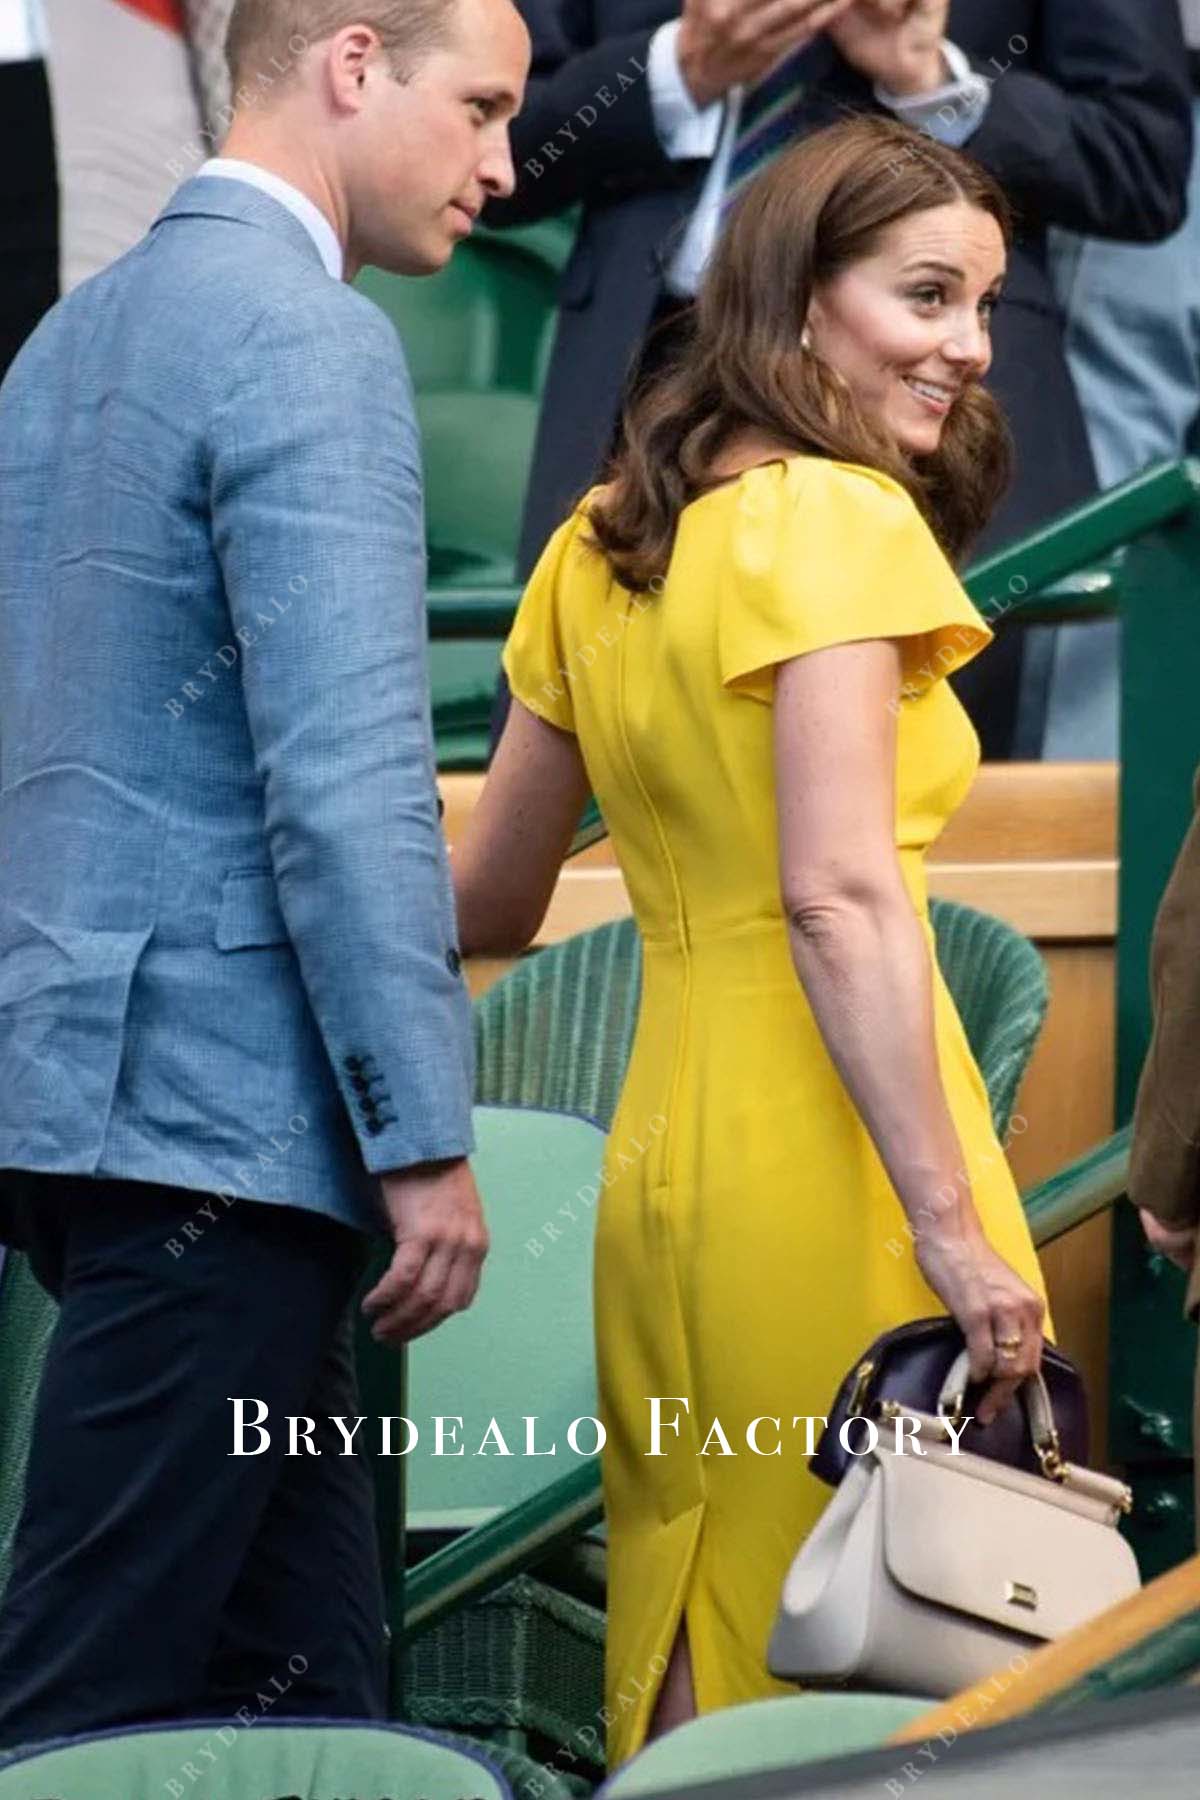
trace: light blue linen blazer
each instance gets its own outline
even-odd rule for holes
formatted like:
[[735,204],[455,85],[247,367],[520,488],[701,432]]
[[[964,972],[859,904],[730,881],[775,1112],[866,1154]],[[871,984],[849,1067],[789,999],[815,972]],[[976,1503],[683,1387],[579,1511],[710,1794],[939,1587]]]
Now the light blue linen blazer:
[[422,476],[411,386],[395,331],[373,303],[328,276],[308,231],[286,208],[248,184],[210,177],[187,181],[138,247],[57,304],[16,359],[0,392],[0,1168],[120,1177],[311,1209],[368,1231],[382,1225],[377,1173],[471,1150],[471,1022],[437,801],[428,687]]

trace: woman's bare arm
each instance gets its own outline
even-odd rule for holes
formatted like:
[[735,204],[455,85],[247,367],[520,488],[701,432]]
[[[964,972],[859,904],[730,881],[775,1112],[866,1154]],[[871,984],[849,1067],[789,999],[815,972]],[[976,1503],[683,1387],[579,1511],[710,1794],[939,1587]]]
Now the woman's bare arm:
[[575,736],[546,723],[515,699],[478,802],[451,860],[463,953],[514,953],[527,947],[541,926],[564,858],[588,798],[590,786]]
[[[1007,1380],[996,1383],[980,1416],[1008,1402],[1016,1380],[1037,1366],[1041,1348],[1042,1301],[985,1245],[937,1062],[930,947],[903,880],[895,839],[896,717],[902,679],[898,644],[881,640],[831,647],[787,662],[778,667],[774,714],[781,889],[795,966],[832,1060],[877,1149],[911,1225],[923,1274],[965,1330],[977,1378],[1001,1368]],[[1020,1334],[1019,1356],[997,1364],[994,1340]]]

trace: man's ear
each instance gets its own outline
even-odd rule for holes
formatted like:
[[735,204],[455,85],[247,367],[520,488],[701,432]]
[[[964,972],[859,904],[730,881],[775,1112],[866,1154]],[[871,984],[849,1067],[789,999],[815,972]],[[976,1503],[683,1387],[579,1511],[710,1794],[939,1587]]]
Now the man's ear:
[[369,26],[351,25],[336,34],[326,47],[326,71],[335,99],[343,105],[350,104],[356,111],[366,82],[369,64],[381,47],[377,34]]

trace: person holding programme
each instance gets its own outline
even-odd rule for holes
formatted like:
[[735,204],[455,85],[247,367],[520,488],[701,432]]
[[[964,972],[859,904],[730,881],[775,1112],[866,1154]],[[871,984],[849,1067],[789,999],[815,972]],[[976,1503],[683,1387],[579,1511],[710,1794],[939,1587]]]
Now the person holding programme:
[[[471,1023],[436,795],[427,670],[421,463],[411,384],[391,323],[348,284],[364,262],[415,275],[443,268],[484,201],[513,186],[507,127],[528,70],[528,35],[508,0],[303,0],[237,0],[228,42],[236,89],[270,67],[269,98],[237,115],[223,154],[182,186],[141,244],[58,303],[17,356],[0,396],[0,1236],[27,1249],[36,1279],[60,1302],[36,1401],[24,1501],[0,1621],[0,1747],[148,1719],[228,1715],[289,1668],[288,1714],[385,1717],[387,1629],[368,1467],[345,1451],[332,1417],[355,1414],[354,1303],[374,1234],[391,1241],[387,1270],[361,1302],[377,1340],[402,1344],[472,1303],[489,1240],[473,1178]],[[289,1460],[281,1432],[246,1461],[231,1453],[231,1397],[255,1395],[273,1411],[313,1416],[317,1454]]]
[[[892,120],[862,117],[805,138],[745,189],[717,244],[684,345],[632,399],[611,468],[552,535],[524,594],[503,658],[516,701],[453,869],[465,951],[509,952],[533,941],[590,788],[596,793],[626,878],[645,953],[640,1018],[611,1144],[625,1143],[659,1113],[668,1121],[637,1160],[609,1158],[595,1232],[595,1311],[609,1552],[608,1671],[611,1766],[690,1714],[789,1689],[766,1673],[766,1645],[784,1574],[829,1491],[771,1446],[793,1415],[819,1414],[861,1348],[884,1329],[943,1310],[962,1325],[989,1420],[1041,1360],[1045,1292],[1015,1186],[992,1128],[987,1093],[934,956],[923,854],[972,784],[979,740],[945,678],[985,648],[991,635],[954,572],[1003,491],[1011,449],[996,403],[982,388],[1011,232],[1005,197],[973,161]],[[701,1449],[698,1422],[718,1417],[740,1433],[756,1418],[766,1456]],[[678,1396],[678,1434],[658,1458],[645,1443],[645,1395]],[[620,1680],[637,1669],[646,1685],[635,1707],[616,1703]]]

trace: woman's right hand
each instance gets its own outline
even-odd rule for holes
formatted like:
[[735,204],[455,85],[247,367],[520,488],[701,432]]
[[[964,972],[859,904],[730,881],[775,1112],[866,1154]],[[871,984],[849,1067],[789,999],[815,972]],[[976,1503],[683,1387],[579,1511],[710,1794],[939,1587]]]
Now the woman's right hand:
[[970,1359],[970,1373],[974,1382],[992,1378],[975,1415],[981,1424],[988,1424],[1011,1403],[1021,1382],[1040,1367],[1043,1344],[1044,1301],[992,1248],[977,1225],[942,1226],[918,1231],[914,1245],[921,1274],[963,1330]]

